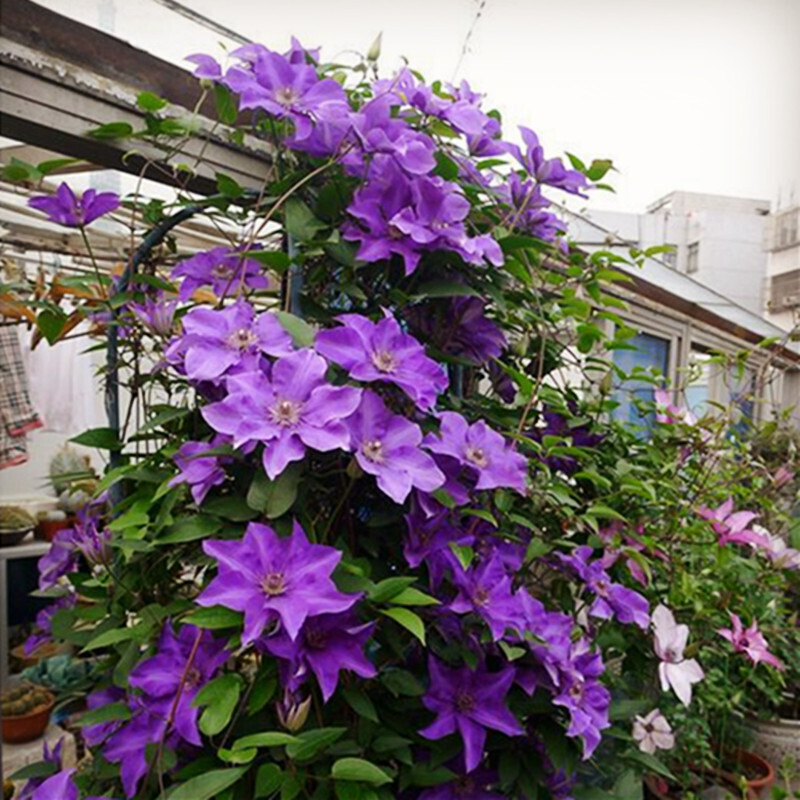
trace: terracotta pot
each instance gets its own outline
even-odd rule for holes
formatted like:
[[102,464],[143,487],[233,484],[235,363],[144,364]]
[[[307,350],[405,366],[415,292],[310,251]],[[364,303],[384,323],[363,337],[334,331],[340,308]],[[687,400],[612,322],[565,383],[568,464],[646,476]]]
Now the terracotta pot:
[[43,519],[38,521],[36,529],[36,537],[52,543],[55,536],[59,531],[73,526],[73,518],[68,518],[63,520],[51,520]]
[[779,769],[784,761],[793,760],[798,775],[790,781],[789,787],[781,786],[790,791],[800,791],[800,720],[782,718],[774,721],[766,721],[753,718],[747,721],[753,736],[752,750],[768,760]]
[[[759,777],[748,780],[747,785],[748,796],[754,800],[769,798],[771,788],[775,781],[776,776],[774,767],[770,762],[753,752],[746,750],[739,750],[734,753],[735,760],[750,772],[756,773]],[[734,773],[719,769],[719,774],[738,787],[739,783],[739,776]]]
[[48,725],[52,709],[55,703],[55,697],[48,692],[49,702],[24,715],[2,717],[2,741],[9,743],[24,743],[38,738],[42,736]]
[[[771,763],[752,752],[742,750],[735,752],[734,756],[736,761],[740,763],[750,771],[758,775],[758,777],[747,781],[747,796],[749,800],[767,800],[770,795],[770,790],[775,780],[775,771]],[[652,775],[646,775],[644,779],[646,794],[652,800],[680,800],[683,796],[682,790],[672,787],[662,778]],[[739,786],[739,775],[725,770],[719,769],[710,771],[706,774],[710,780],[730,790],[732,798],[738,800],[741,796]]]

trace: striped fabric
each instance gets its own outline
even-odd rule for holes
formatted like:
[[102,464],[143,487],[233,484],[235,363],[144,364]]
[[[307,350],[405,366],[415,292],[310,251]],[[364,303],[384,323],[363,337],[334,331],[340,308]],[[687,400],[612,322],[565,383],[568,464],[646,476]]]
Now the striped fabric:
[[43,422],[39,418],[29,399],[28,386],[18,338],[13,325],[0,325],[0,469],[24,463],[27,459],[26,433],[42,426]]

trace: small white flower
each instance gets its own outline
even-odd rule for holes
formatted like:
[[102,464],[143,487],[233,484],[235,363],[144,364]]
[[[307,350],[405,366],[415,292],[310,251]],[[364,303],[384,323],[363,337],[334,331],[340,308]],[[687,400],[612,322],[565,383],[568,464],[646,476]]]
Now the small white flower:
[[674,747],[674,735],[667,719],[661,713],[657,707],[644,717],[635,716],[632,732],[633,739],[638,742],[640,751],[653,755],[657,749],[668,750]]

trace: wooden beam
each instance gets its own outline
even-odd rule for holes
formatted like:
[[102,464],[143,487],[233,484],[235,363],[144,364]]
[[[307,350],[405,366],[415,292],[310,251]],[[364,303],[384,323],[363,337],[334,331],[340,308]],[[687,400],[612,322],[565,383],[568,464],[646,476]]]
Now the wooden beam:
[[[35,165],[47,161],[65,158],[64,154],[27,144],[20,144],[0,148],[0,163],[7,165],[14,159]],[[50,175],[56,175],[91,172],[102,168],[97,165],[83,161],[63,166],[49,172]]]
[[[0,28],[0,109],[0,133],[13,139],[108,168],[117,169],[206,195],[216,191],[216,172],[225,172],[246,188],[258,190],[271,171],[271,152],[268,144],[248,135],[242,147],[230,143],[225,129],[214,122],[213,103],[207,98],[197,115],[193,111],[201,96],[201,89],[190,73],[102,32],[69,19],[27,0],[4,0]],[[191,120],[199,132],[177,153],[167,155],[164,151],[176,141],[171,139],[162,146],[135,140],[100,140],[87,135],[88,130],[110,122],[128,122],[136,131],[145,128],[144,114],[136,105],[137,94],[144,90],[152,91],[170,102],[165,113]],[[189,173],[180,165],[189,165]]]

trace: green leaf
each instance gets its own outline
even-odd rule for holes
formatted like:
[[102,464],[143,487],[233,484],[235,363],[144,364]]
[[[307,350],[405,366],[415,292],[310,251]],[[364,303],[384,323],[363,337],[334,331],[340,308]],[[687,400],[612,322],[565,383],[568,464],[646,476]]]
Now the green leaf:
[[333,727],[316,729],[304,732],[298,735],[297,741],[287,745],[286,752],[289,758],[298,761],[310,760],[318,753],[338,740],[348,730],[343,727]]
[[235,741],[232,746],[233,750],[242,749],[282,746],[291,744],[299,741],[298,737],[292,735],[284,732],[276,731],[268,731],[245,736]]
[[650,772],[658,774],[670,780],[676,780],[674,775],[665,764],[663,764],[656,756],[637,750],[632,750],[627,753],[627,758],[645,767]]
[[86,652],[115,644],[135,638],[136,632],[135,628],[115,628],[103,632],[92,638],[83,648],[82,652]]
[[146,423],[142,427],[137,430],[137,433],[143,433],[157,428],[168,422],[184,418],[191,413],[191,409],[185,408],[171,408],[162,411],[150,417]]
[[88,131],[88,135],[100,139],[113,139],[124,138],[130,136],[134,133],[134,129],[129,123],[121,122],[115,122],[102,125],[94,129]]
[[382,603],[391,599],[402,592],[417,580],[416,577],[393,577],[385,579],[381,581],[368,591],[368,599],[375,603]]
[[161,545],[187,542],[204,538],[219,531],[222,526],[221,521],[209,516],[197,515],[192,517],[185,518],[166,529],[166,533],[157,539],[156,543]]
[[244,191],[240,185],[231,177],[223,173],[215,173],[215,175],[219,192],[227,197],[235,199],[241,197]]
[[87,712],[80,717],[75,724],[80,727],[119,720],[126,720],[130,718],[130,707],[125,703],[120,702],[104,705]]
[[264,513],[268,519],[274,519],[281,516],[289,510],[296,500],[300,476],[302,469],[302,463],[294,462],[287,467],[274,481],[270,481],[266,474],[259,470],[255,474],[247,494],[246,501],[248,506],[254,510]]
[[149,91],[143,91],[137,95],[136,103],[139,108],[147,112],[156,112],[162,109],[168,105],[168,101]]
[[52,762],[42,761],[30,764],[21,768],[10,775],[8,779],[14,781],[19,781],[28,780],[34,778],[46,778],[55,774],[59,770],[58,765]]
[[68,319],[67,315],[62,312],[49,309],[44,309],[37,315],[36,324],[38,329],[47,341],[51,345],[57,341]]
[[246,767],[208,771],[180,785],[168,795],[169,800],[213,800],[218,794],[234,784],[248,771]]
[[281,273],[287,270],[291,264],[291,259],[285,252],[278,250],[251,250],[243,253],[242,255],[274,270]]
[[465,284],[451,281],[431,281],[420,286],[413,295],[413,299],[417,299],[447,297],[481,296],[479,292],[470,286]]
[[204,512],[228,520],[235,522],[243,522],[253,520],[258,516],[260,512],[250,508],[245,504],[240,496],[232,496],[230,497],[224,497],[214,498],[203,503],[202,508]]
[[391,608],[382,611],[383,614],[391,618],[414,635],[424,647],[425,643],[425,630],[423,621],[417,614],[404,608]]
[[288,312],[278,311],[276,315],[283,326],[291,336],[296,347],[308,347],[312,345],[316,335],[315,329],[304,320]]
[[83,163],[81,159],[71,158],[60,158],[56,159],[51,159],[41,162],[36,165],[36,169],[43,175],[47,175],[62,168],[76,164]]
[[388,775],[381,769],[370,762],[363,759],[350,757],[338,759],[333,765],[331,775],[336,780],[359,781],[375,785],[381,785],[392,782],[393,778]]
[[326,227],[325,223],[315,217],[312,211],[305,202],[296,197],[292,197],[285,203],[285,225],[287,232],[299,242],[307,242],[313,239],[318,231]]
[[199,728],[205,735],[213,736],[221,732],[229,723],[237,704],[244,680],[236,673],[226,673],[205,685],[196,696],[192,704],[196,706],[206,706],[199,720]]
[[119,440],[117,432],[110,428],[95,428],[83,432],[69,439],[70,442],[77,444],[100,449],[116,450],[120,450],[122,446]]
[[391,598],[391,602],[396,605],[413,606],[428,606],[441,604],[439,600],[412,587],[408,587],[395,596]]
[[278,791],[283,783],[283,772],[277,764],[265,764],[259,767],[256,777],[254,798],[261,798],[266,797]]
[[238,113],[236,99],[229,89],[222,84],[216,83],[213,90],[216,109],[219,121],[226,125],[235,125]]
[[243,614],[219,605],[216,605],[205,608],[200,608],[190,613],[185,619],[185,621],[198,627],[212,630],[230,628],[240,628],[243,623]]
[[425,688],[421,683],[412,673],[405,670],[397,669],[388,669],[381,673],[380,680],[393,695],[398,696],[422,696],[425,692]]
[[375,706],[371,699],[361,690],[354,688],[348,688],[343,691],[343,695],[345,700],[358,715],[374,722],[378,724],[379,718]]
[[233,750],[226,748],[220,748],[217,752],[218,757],[227,763],[236,764],[249,764],[254,760],[258,753],[257,749],[247,749]]

